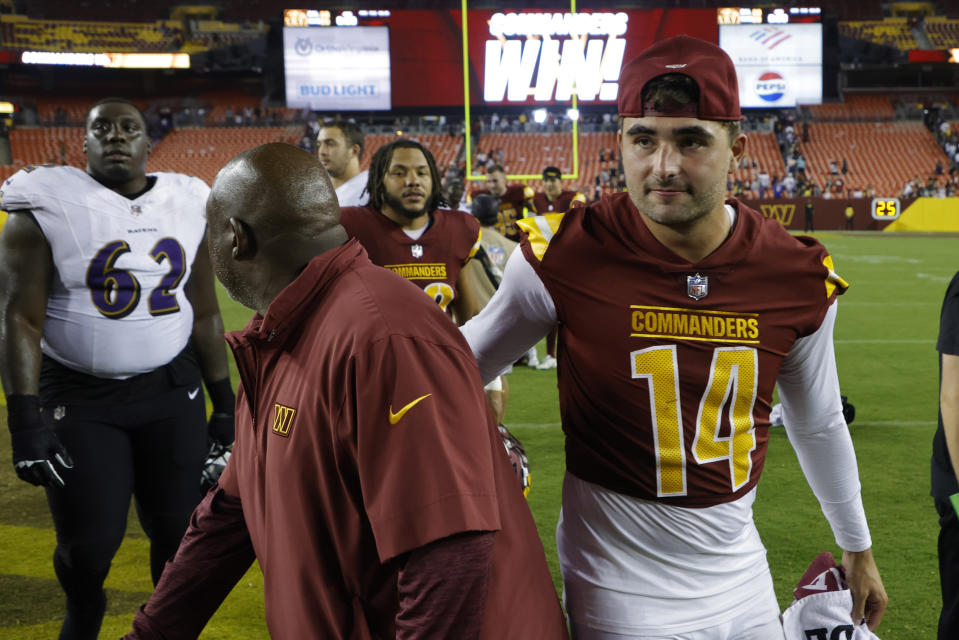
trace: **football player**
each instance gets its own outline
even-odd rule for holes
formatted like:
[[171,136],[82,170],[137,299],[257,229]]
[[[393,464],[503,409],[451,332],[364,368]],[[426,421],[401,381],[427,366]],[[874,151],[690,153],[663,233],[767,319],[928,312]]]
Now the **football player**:
[[[219,444],[233,443],[234,396],[230,385],[223,331],[206,244],[205,202],[210,189],[199,179],[175,173],[145,174],[151,145],[143,115],[134,104],[116,97],[95,103],[86,116],[86,171],[68,166],[26,167],[3,184],[2,205],[10,214],[0,240],[0,375],[6,396],[14,466],[20,479],[45,488],[58,539],[52,562],[67,601],[60,638],[96,638],[105,609],[104,579],[124,534],[131,496],[135,496],[141,523],[151,542],[151,574],[155,584],[176,547],[200,498],[200,475],[210,437]],[[202,382],[212,397],[214,414],[207,425]]]
[[474,217],[461,211],[445,209],[438,172],[432,153],[418,142],[406,139],[400,139],[380,147],[372,157],[367,186],[371,201],[368,207],[343,207],[341,222],[351,237],[357,237],[374,263],[392,270],[416,284],[438,303],[442,310],[462,323],[478,311],[475,297],[461,272],[480,247],[480,228]]
[[872,554],[852,441],[843,417],[832,339],[837,297],[847,286],[833,271],[831,257],[815,239],[791,236],[782,226],[735,200],[725,201],[725,185],[745,151],[735,66],[718,46],[685,35],[658,41],[623,68],[620,78],[618,138],[629,192],[603,197],[597,204],[520,221],[528,234],[509,260],[498,295],[463,328],[487,382],[559,322],[558,384],[566,444],[566,473],[557,544],[572,635],[579,640],[673,637],[750,640],[783,638],[779,609],[763,545],[751,515],[766,450],[772,392],[777,380],[791,443],[835,536],[853,598],[852,622],[878,626],[888,600]]
[[506,170],[500,165],[495,164],[488,166],[486,174],[486,181],[488,188],[475,191],[472,196],[489,193],[499,199],[498,219],[495,228],[502,235],[515,242],[519,240],[519,230],[515,222],[525,217],[527,210],[532,208],[531,200],[534,195],[533,189],[525,185],[507,185]]
[[[562,189],[562,171],[556,166],[546,166],[543,171],[543,191],[536,193],[532,201],[532,209],[535,214],[560,213],[567,211],[570,207],[584,205],[587,198],[580,192]],[[553,328],[546,337],[546,355],[536,368],[543,370],[557,368],[556,351],[557,331]]]
[[364,135],[361,129],[354,123],[342,120],[336,120],[326,123],[318,130],[316,145],[316,156],[327,170],[333,183],[340,206],[365,206],[370,198],[366,188],[368,176],[366,170],[360,171],[360,163],[364,148]]

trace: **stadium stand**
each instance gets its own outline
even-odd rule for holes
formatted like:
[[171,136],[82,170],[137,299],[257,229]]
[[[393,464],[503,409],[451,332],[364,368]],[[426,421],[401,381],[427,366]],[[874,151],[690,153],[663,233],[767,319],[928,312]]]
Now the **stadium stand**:
[[861,96],[851,95],[845,97],[845,102],[819,105],[812,105],[805,107],[814,121],[890,121],[895,119],[895,111],[887,96]]
[[0,16],[0,45],[6,48],[24,50],[88,52],[168,52],[180,50],[183,42],[183,32],[180,24],[172,21],[160,21],[152,23],[126,22],[105,22],[50,20],[35,20],[16,15],[12,16]]
[[832,122],[810,124],[810,142],[799,144],[799,149],[807,161],[807,176],[822,186],[830,176],[830,162],[840,163],[842,158],[847,159],[849,170],[843,179],[845,189],[874,187],[879,196],[896,196],[904,184],[918,175],[926,178],[938,162],[949,163],[944,153],[928,130],[921,122],[892,122],[848,123]]
[[877,44],[893,46],[902,51],[920,48],[910,29],[906,18],[898,17],[893,17],[880,20],[845,21],[839,23],[839,29],[840,35]]
[[[543,168],[548,165],[558,166],[566,175],[574,172],[571,133],[485,133],[473,150],[472,165],[476,167],[476,155],[479,150],[494,151],[502,150],[504,158],[493,157],[494,161],[504,166],[508,174],[521,175],[541,175]],[[583,189],[592,197],[596,185],[604,170],[608,173],[618,165],[614,151],[616,147],[615,134],[611,132],[597,133],[580,133],[578,146],[579,162],[579,178],[564,180],[564,188]],[[601,179],[598,183],[604,193],[613,190],[613,185]],[[537,182],[533,181],[534,188],[540,188]]]
[[[302,128],[299,124],[280,127],[216,127],[190,128],[173,131],[155,145],[148,161],[148,171],[175,171],[197,176],[210,184],[220,168],[239,152],[267,142],[281,141],[296,145],[302,134]],[[0,179],[5,179],[25,165],[46,163],[65,164],[80,167],[85,166],[86,159],[82,152],[83,127],[38,127],[16,129],[10,133],[14,162],[10,165],[0,165]],[[433,152],[441,172],[451,163],[456,164],[462,145],[462,139],[438,134],[423,134],[414,137]],[[363,168],[367,168],[373,153],[379,146],[396,138],[395,134],[375,134],[366,137],[366,149],[362,163]]]
[[947,49],[959,46],[959,19],[951,19],[944,16],[938,16],[925,19],[925,31],[933,47],[937,49]]

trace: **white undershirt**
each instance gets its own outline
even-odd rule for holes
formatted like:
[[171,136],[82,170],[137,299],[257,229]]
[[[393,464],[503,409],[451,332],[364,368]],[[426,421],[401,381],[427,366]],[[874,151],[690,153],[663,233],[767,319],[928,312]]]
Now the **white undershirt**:
[[[777,381],[787,435],[797,455],[801,468],[831,527],[839,547],[848,551],[863,551],[872,545],[862,503],[855,451],[842,412],[839,386],[832,338],[837,306],[834,302],[829,308],[820,327],[813,333],[796,341],[784,360]],[[514,251],[508,259],[501,285],[484,309],[461,328],[477,359],[484,385],[505,371],[558,323],[555,305],[545,286],[520,250]]]

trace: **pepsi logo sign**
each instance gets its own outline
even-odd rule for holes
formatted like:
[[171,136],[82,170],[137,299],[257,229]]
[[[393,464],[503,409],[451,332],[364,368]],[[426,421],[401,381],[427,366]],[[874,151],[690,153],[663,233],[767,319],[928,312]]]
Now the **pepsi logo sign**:
[[787,84],[785,78],[777,72],[768,71],[761,74],[758,78],[755,84],[755,90],[758,96],[763,100],[770,103],[778,101],[785,95],[787,88]]

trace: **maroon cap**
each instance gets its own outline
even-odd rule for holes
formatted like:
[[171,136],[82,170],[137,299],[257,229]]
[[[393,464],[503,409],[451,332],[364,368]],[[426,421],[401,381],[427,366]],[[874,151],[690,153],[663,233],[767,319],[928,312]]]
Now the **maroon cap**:
[[[738,84],[735,66],[725,51],[716,45],[700,39],[684,35],[680,35],[656,42],[623,67],[619,81],[618,111],[620,116],[631,117],[655,116],[692,117],[707,120],[734,121],[743,119],[740,108]],[[667,74],[682,74],[691,77],[699,86],[699,104],[659,113],[652,105],[643,105],[642,90],[651,79]]]

